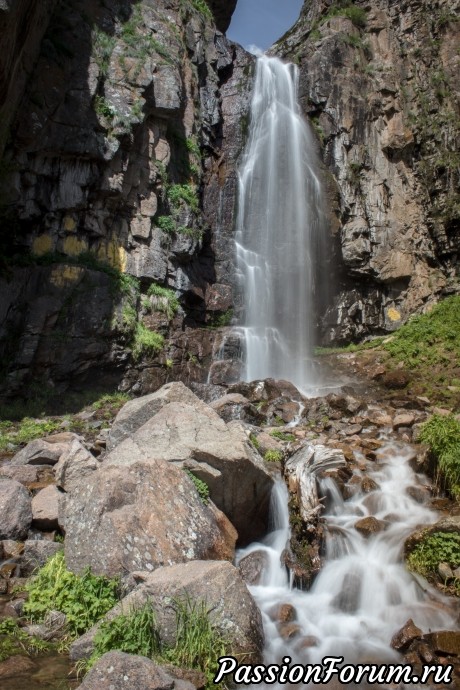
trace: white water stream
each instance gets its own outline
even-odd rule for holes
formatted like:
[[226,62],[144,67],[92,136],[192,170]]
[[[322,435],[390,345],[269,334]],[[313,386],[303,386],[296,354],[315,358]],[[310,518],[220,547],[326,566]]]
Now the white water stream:
[[[253,544],[239,553],[238,560],[254,551],[263,551],[269,558],[260,585],[249,587],[262,612],[266,638],[265,663],[281,663],[282,656],[290,656],[293,664],[317,664],[326,656],[343,656],[346,663],[401,663],[401,657],[389,647],[392,637],[410,617],[424,631],[457,628],[456,619],[443,598],[426,585],[422,586],[406,569],[402,562],[402,550],[405,538],[419,526],[435,522],[438,516],[427,507],[416,502],[407,492],[407,488],[419,485],[420,481],[407,463],[407,448],[390,444],[383,449],[375,466],[367,473],[379,487],[370,493],[359,492],[345,502],[333,478],[320,479],[320,492],[326,499],[325,523],[327,531],[325,563],[309,592],[292,589],[289,583],[289,574],[280,560],[290,535],[286,485],[280,480],[275,486],[272,503],[273,530],[261,543]],[[295,609],[298,632],[292,639],[283,639],[273,613],[280,604],[291,604]],[[353,527],[358,520],[371,515],[387,523],[386,529],[369,538],[363,536]]]
[[297,101],[298,71],[294,65],[282,63],[278,58],[262,56],[257,61],[255,83],[251,108],[251,122],[248,142],[240,169],[236,245],[238,274],[244,290],[245,312],[243,322],[245,357],[244,379],[248,381],[270,377],[289,380],[306,393],[313,382],[314,371],[311,359],[313,340],[313,306],[315,246],[319,241],[322,221],[320,184],[313,137],[301,114]]

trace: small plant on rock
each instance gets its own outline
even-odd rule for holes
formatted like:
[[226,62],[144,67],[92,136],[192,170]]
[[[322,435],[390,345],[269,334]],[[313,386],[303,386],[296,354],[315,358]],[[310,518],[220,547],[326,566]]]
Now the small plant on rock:
[[196,489],[203,504],[207,505],[209,501],[209,489],[208,485],[197,477],[189,470],[186,471],[192,481]]
[[267,450],[264,456],[264,460],[265,460],[269,462],[278,462],[282,461],[283,457],[283,453],[279,450]]

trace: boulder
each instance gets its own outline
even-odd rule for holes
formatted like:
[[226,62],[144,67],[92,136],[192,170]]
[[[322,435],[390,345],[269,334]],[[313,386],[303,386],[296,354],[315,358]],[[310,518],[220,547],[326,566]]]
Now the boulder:
[[22,465],[20,466],[8,464],[0,467],[0,478],[4,477],[15,480],[28,488],[32,485],[47,481],[53,482],[53,468],[49,465]]
[[[160,640],[167,645],[175,645],[177,630],[176,612],[172,602],[177,601],[204,602],[212,623],[230,643],[231,653],[238,656],[240,663],[250,662],[257,663],[261,658],[264,641],[262,622],[260,611],[236,568],[228,562],[193,561],[168,567],[160,568],[152,573],[136,573],[137,578],[144,580],[106,615],[106,620],[110,620],[122,613],[126,613],[141,607],[148,602],[155,610]],[[75,661],[91,653],[93,639],[99,625],[96,625],[72,645],[70,651],[70,660]]]
[[[182,384],[169,384],[150,396],[127,403],[117,416],[111,438],[111,446],[117,440],[117,445],[102,459],[103,466],[128,466],[138,461],[154,464],[158,461],[167,461],[188,469],[208,485],[211,499],[227,516],[238,531],[240,543],[250,543],[266,534],[270,496],[273,480],[260,457],[250,444],[245,430],[238,421],[227,425],[212,408],[204,403]],[[183,397],[180,403],[169,399]]]
[[252,402],[272,402],[279,398],[283,398],[294,401],[299,402],[303,401],[303,397],[299,390],[289,381],[273,379],[269,378],[264,380],[257,380],[249,383],[241,382],[231,385],[228,389],[228,393],[240,393]]
[[410,427],[414,424],[415,420],[415,415],[407,412],[403,412],[397,415],[396,415],[393,421],[393,425],[394,429],[398,429],[406,427]]
[[407,650],[415,639],[420,638],[422,634],[422,630],[415,625],[412,619],[409,619],[406,623],[393,637],[391,641],[391,647],[402,653]]
[[47,560],[63,549],[63,544],[46,540],[26,540],[24,543],[24,548],[19,561],[20,570],[22,577],[30,576],[39,568],[43,566]]
[[256,585],[260,584],[264,570],[268,567],[269,563],[268,555],[264,551],[258,550],[260,551],[253,551],[239,561],[238,568],[241,576],[248,585]]
[[65,452],[61,456],[54,468],[56,484],[63,489],[67,491],[71,487],[72,483],[76,482],[89,475],[99,467],[99,463],[95,458],[78,440],[74,439],[69,445]]
[[367,538],[382,531],[386,528],[386,523],[372,516],[371,516],[360,519],[356,522],[354,526],[357,531],[363,536]]
[[41,530],[50,531],[58,528],[59,502],[61,494],[56,486],[50,485],[37,493],[32,500],[32,513],[34,526]]
[[32,441],[15,455],[11,461],[11,465],[53,465],[57,464],[62,454],[67,450],[68,442],[49,442],[42,439],[37,439]]
[[175,679],[162,668],[146,657],[128,654],[118,651],[112,651],[103,655],[94,665],[88,673],[78,690],[196,690],[190,682]]
[[0,539],[4,539],[21,540],[26,538],[29,529],[32,521],[32,516],[31,499],[28,491],[19,482],[7,479],[0,480]]
[[436,631],[438,632],[433,632],[423,635],[422,640],[428,643],[428,645],[437,653],[460,656],[460,631]]
[[243,396],[237,393],[225,395],[212,403],[210,405],[225,422],[229,422],[235,420],[239,420],[251,424],[258,425],[265,421],[265,415],[261,414],[253,404]]
[[138,570],[152,571],[160,566],[196,559],[232,559],[237,533],[211,502],[204,506],[190,477],[181,469],[167,462],[157,460],[146,464],[141,462],[131,466],[105,466],[72,484],[70,492],[61,503],[61,523],[66,533],[65,548],[67,567],[79,574],[89,565],[96,574],[113,576]]

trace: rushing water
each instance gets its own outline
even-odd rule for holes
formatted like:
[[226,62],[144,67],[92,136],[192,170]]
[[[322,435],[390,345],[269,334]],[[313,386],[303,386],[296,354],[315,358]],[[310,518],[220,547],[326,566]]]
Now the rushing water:
[[[261,584],[250,588],[262,612],[266,637],[266,663],[280,663],[283,656],[291,656],[292,663],[317,664],[326,656],[343,656],[346,663],[399,663],[401,658],[389,647],[392,637],[410,617],[424,631],[457,628],[456,621],[442,598],[426,585],[422,587],[403,565],[401,552],[405,538],[418,526],[435,522],[437,517],[428,507],[417,502],[406,492],[409,487],[417,486],[420,481],[409,466],[404,448],[390,443],[382,451],[372,471],[367,473],[379,487],[370,493],[359,492],[345,502],[333,479],[327,478],[320,480],[320,492],[326,499],[325,523],[327,531],[325,564],[309,592],[290,588],[288,572],[281,562],[281,554],[289,539],[289,519],[287,505],[287,490],[281,479],[273,492],[273,512],[274,529],[261,544],[253,544],[239,554],[239,560],[253,551],[262,550],[269,556]],[[283,639],[277,623],[272,617],[276,605],[288,603],[295,608],[297,624],[301,630],[291,639]],[[353,527],[358,520],[372,515],[388,524],[385,530],[366,539]]]
[[278,58],[263,56],[258,59],[251,110],[251,123],[248,142],[240,170],[237,228],[237,266],[244,293],[245,310],[243,326],[245,350],[245,369],[243,376],[248,381],[270,377],[290,380],[301,390],[307,392],[314,376],[311,360],[313,337],[313,303],[315,260],[315,250],[321,234],[321,186],[317,173],[318,167],[315,157],[313,136],[301,115],[297,100],[298,72],[294,65],[282,63]]

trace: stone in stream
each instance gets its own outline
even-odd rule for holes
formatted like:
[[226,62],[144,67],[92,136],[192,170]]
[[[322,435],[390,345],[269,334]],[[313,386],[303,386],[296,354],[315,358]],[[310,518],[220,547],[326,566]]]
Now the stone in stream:
[[396,415],[393,421],[393,429],[399,429],[405,427],[410,427],[414,424],[415,420],[415,415],[408,413],[402,413],[397,415]]
[[268,566],[268,555],[263,551],[253,551],[239,561],[238,568],[243,579],[248,585],[256,585],[260,583],[263,572]]
[[286,622],[278,625],[278,631],[282,639],[286,640],[290,640],[296,637],[298,637],[301,632],[301,626],[295,623],[291,622]]
[[373,535],[382,531],[386,528],[386,522],[379,520],[373,516],[368,516],[370,517],[363,518],[357,521],[354,526],[357,531],[363,536],[367,538]]
[[32,521],[31,497],[26,488],[16,481],[8,479],[4,479],[0,481],[0,539],[22,540],[26,538],[29,529]]
[[17,679],[18,677],[25,676],[24,681],[25,685],[28,685],[30,673],[36,670],[36,665],[30,658],[20,655],[15,655],[8,658],[0,663],[0,681],[3,679]]
[[226,395],[209,404],[226,423],[235,420],[239,420],[250,424],[259,425],[266,419],[264,414],[260,413],[254,405],[242,395],[237,393]]
[[406,651],[414,640],[421,637],[423,631],[415,625],[412,619],[409,619],[405,624],[393,637],[391,641],[391,647],[396,650],[402,652]]
[[[180,599],[200,605],[203,601],[213,626],[229,641],[232,654],[237,655],[241,663],[257,663],[261,659],[264,641],[261,613],[236,568],[228,562],[220,561],[192,561],[172,566],[160,568],[152,573],[135,573],[135,577],[142,582],[108,613],[104,620],[110,620],[119,615],[139,608],[147,603],[151,604],[155,612],[161,641],[169,645],[175,645],[177,630],[176,614],[172,601]],[[98,629],[99,623],[70,646],[70,657],[72,661],[89,657],[92,651],[94,637]]]
[[60,522],[66,534],[65,545],[66,562],[69,569],[79,574],[89,565],[94,573],[111,577],[139,570],[151,571],[161,566],[196,559],[233,559],[237,533],[226,517],[212,503],[204,504],[188,474],[173,464],[160,460],[125,466],[104,466],[71,485],[71,490],[60,503]]
[[85,677],[78,690],[196,690],[190,682],[176,679],[160,666],[144,656],[127,654],[119,651],[112,651],[103,655],[94,665]]
[[282,623],[287,623],[295,621],[297,618],[297,614],[294,606],[290,604],[286,603],[278,604],[273,607],[268,611],[268,615],[275,621]]
[[273,480],[262,459],[252,447],[245,430],[238,422],[225,423],[213,409],[204,403],[180,382],[165,385],[156,393],[128,402],[118,414],[109,438],[111,451],[102,459],[102,466],[128,466],[140,461],[154,466],[157,461],[166,461],[172,464],[189,469],[208,486],[211,499],[237,529],[240,543],[249,543],[263,536],[267,531],[269,503]]

